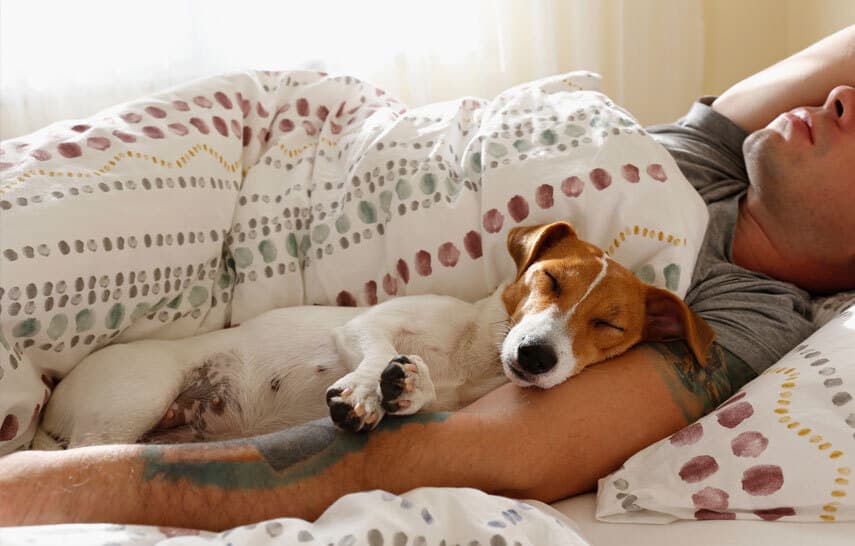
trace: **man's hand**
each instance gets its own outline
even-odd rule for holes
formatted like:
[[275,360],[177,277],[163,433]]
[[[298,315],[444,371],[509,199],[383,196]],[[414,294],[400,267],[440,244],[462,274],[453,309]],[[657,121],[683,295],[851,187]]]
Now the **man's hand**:
[[855,26],[851,26],[830,36],[760,72],[732,86],[713,103],[713,108],[733,121],[749,133],[764,127],[780,114],[800,106],[821,106],[832,88],[841,85],[855,86]]

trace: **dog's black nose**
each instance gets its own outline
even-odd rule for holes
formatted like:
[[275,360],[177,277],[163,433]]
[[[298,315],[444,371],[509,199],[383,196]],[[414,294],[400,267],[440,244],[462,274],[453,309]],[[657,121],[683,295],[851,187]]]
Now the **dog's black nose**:
[[526,371],[533,374],[540,374],[550,370],[557,364],[557,357],[552,347],[546,343],[538,342],[527,342],[518,346],[517,355],[518,364]]

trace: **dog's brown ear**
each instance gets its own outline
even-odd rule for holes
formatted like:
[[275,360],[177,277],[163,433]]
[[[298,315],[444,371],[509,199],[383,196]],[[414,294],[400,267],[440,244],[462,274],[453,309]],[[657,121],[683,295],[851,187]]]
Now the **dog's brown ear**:
[[684,339],[695,357],[702,366],[706,365],[707,355],[715,337],[714,331],[704,320],[692,312],[680,298],[670,291],[651,286],[646,286],[646,315],[643,339],[647,341],[669,341]]
[[567,237],[578,237],[574,229],[568,222],[555,222],[550,224],[512,228],[508,233],[507,244],[508,250],[517,267],[517,280],[522,274],[537,257],[541,253],[558,241]]

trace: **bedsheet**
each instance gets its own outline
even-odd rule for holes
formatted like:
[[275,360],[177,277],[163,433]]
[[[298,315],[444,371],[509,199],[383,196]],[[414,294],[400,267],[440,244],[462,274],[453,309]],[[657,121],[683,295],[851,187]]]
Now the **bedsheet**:
[[855,535],[855,522],[817,523],[778,522],[741,520],[723,521],[678,521],[664,525],[652,525],[645,523],[615,523],[599,521],[595,516],[597,499],[593,492],[553,503],[552,507],[570,519],[579,533],[593,546],[614,546],[628,544],[635,546],[661,546],[680,545],[703,546],[852,546]]
[[63,121],[30,135],[0,143],[0,454],[26,446],[52,389],[83,357],[106,344],[145,338],[177,338],[236,324],[271,308],[302,304],[370,305],[398,295],[436,293],[474,300],[486,295],[514,272],[505,248],[506,232],[515,225],[571,220],[579,232],[650,283],[685,294],[706,225],[707,211],[668,153],[626,112],[597,90],[600,78],[588,72],[560,75],[512,88],[491,100],[467,98],[410,110],[376,87],[352,77],[310,72],[248,72],[208,78],[110,109],[83,120]]
[[423,488],[398,496],[378,491],[361,493],[342,498],[314,523],[285,518],[261,522],[220,533],[161,527],[106,524],[36,526],[0,529],[0,543],[4,546],[106,545],[121,546],[227,546],[326,545],[345,546],[394,546],[439,545],[494,546],[536,545],[611,546],[628,543],[638,546],[658,546],[666,544],[692,544],[696,546],[850,546],[855,532],[855,523],[789,523],[758,521],[682,521],[663,526],[643,524],[619,524],[596,521],[596,499],[593,492],[547,505],[534,501],[520,501],[487,495],[475,490],[435,488]]
[[362,492],[345,496],[332,505],[314,523],[292,518],[281,518],[244,526],[218,533],[172,528],[132,525],[112,525],[104,524],[37,526],[0,529],[0,545],[87,546],[97,544],[123,546],[225,546],[324,545],[351,546],[366,545],[425,546],[465,544],[471,546],[588,546],[587,542],[577,533],[570,521],[548,506],[534,501],[530,503],[486,494],[475,489],[457,488],[420,488],[399,496],[381,491]]

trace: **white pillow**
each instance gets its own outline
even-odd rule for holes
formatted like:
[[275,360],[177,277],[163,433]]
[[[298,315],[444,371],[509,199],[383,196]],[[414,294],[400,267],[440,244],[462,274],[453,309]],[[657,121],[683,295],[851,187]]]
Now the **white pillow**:
[[832,320],[745,387],[714,412],[667,438],[634,455],[616,472],[599,481],[597,517],[603,521],[665,523],[680,519],[756,519],[811,522],[855,520],[855,489],[852,485],[855,461],[855,305]]

